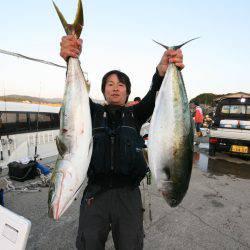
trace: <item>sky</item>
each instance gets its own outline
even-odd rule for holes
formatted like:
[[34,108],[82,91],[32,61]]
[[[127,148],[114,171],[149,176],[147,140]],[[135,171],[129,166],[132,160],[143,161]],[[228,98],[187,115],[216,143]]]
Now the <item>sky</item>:
[[[250,1],[217,0],[203,1],[194,0],[184,1],[156,0],[152,1],[112,0],[101,1],[95,0],[84,0],[83,4],[84,12],[84,27],[81,37],[83,41],[83,52],[80,57],[82,69],[86,72],[91,83],[90,97],[97,99],[103,99],[101,91],[101,80],[103,75],[110,70],[118,69],[126,73],[131,78],[132,87],[131,100],[136,96],[144,97],[150,87],[152,77],[165,49],[152,42],[152,38],[167,45],[177,45],[195,37],[202,37],[182,47],[185,67],[182,71],[189,100],[202,92],[208,93],[223,94],[231,92],[250,92],[250,65],[249,61],[250,53],[250,14]],[[0,37],[0,49],[14,52],[64,65],[64,61],[59,55],[61,37],[65,35],[62,26],[50,0],[14,0],[1,2],[0,15],[1,30]],[[16,94],[46,97],[62,97],[65,83],[65,69],[55,67],[0,54],[0,95]],[[57,5],[69,23],[73,22],[77,6],[77,0],[54,0]]]

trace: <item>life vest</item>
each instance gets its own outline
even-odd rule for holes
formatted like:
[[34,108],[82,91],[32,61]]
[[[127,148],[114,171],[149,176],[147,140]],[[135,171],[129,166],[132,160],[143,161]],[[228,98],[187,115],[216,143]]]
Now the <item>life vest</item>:
[[140,136],[138,127],[132,109],[126,108],[121,109],[122,114],[121,123],[117,128],[111,129],[108,125],[107,113],[105,106],[99,108],[95,113],[92,119],[93,149],[92,155],[88,171],[88,175],[89,179],[93,178],[97,175],[108,175],[112,173],[119,175],[131,177],[132,182],[137,183],[143,179],[148,169],[148,167],[143,155],[143,149],[145,146],[143,138]]

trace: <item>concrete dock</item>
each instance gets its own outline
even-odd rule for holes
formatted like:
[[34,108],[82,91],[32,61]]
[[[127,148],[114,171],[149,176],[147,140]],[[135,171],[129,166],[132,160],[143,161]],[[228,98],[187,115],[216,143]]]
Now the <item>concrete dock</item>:
[[[189,189],[182,203],[176,208],[170,208],[156,190],[155,185],[151,184],[150,186],[144,185],[144,192],[142,186],[142,197],[145,201],[146,212],[144,230],[145,228],[144,250],[160,249],[158,250],[172,249],[250,249],[250,161],[240,159],[229,156],[218,155],[215,159],[207,157],[207,143],[201,143],[196,149],[192,174]],[[48,188],[41,188],[40,192],[21,193],[19,192],[7,192],[5,195],[5,206],[11,210],[29,219],[32,223],[31,232],[28,239],[27,250],[36,249],[46,250],[67,249],[75,249],[75,240],[77,231],[80,201],[81,197],[73,203],[63,216],[59,222],[55,222],[48,218],[47,213],[47,196]],[[112,238],[110,235],[106,245],[106,249],[114,249]],[[152,221],[150,221],[149,214],[149,203],[151,203]]]

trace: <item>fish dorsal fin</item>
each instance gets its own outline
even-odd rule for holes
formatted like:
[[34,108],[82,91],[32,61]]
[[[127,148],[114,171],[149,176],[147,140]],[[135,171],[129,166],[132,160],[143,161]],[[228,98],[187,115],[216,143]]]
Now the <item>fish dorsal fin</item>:
[[56,138],[56,143],[58,151],[61,157],[63,157],[68,150],[67,146],[62,142],[58,136]]

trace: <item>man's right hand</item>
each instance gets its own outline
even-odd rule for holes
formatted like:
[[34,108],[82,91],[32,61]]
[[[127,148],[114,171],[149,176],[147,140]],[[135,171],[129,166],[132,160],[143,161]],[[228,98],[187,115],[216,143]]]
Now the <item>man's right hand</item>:
[[163,78],[167,70],[168,66],[170,62],[174,63],[181,71],[184,67],[183,61],[183,57],[181,49],[177,49],[179,50],[166,50],[163,55],[160,62],[157,67],[159,75]]
[[78,39],[73,35],[63,36],[60,45],[61,46],[60,55],[65,61],[67,61],[69,57],[77,58],[81,54],[82,48],[82,39]]

